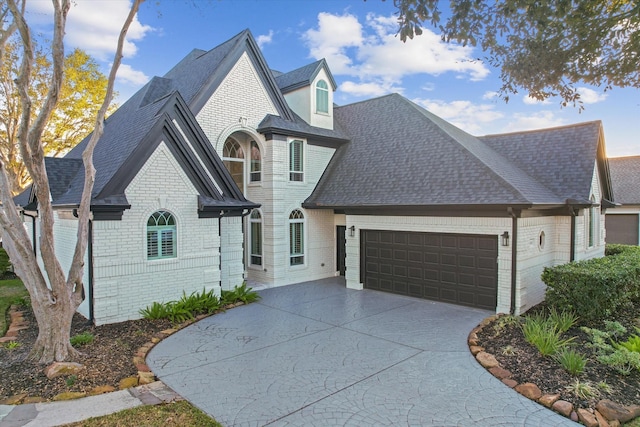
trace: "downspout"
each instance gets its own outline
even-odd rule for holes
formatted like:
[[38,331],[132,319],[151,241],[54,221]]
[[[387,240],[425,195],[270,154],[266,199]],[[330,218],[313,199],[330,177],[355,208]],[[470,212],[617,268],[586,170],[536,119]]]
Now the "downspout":
[[571,209],[570,240],[570,260],[568,261],[572,262],[575,261],[575,251],[576,229],[576,211],[573,209]]
[[93,285],[94,287],[94,282],[93,278],[94,274],[93,253],[93,229],[92,222],[93,221],[89,220],[88,225],[88,244],[87,248],[88,264],[88,287],[89,309],[89,320],[93,325],[95,321],[94,314],[94,297],[93,299],[94,292]]
[[25,211],[23,211],[23,215],[32,218],[32,243],[34,255],[37,257],[37,244],[36,221],[37,215],[31,215],[29,214]]
[[510,304],[510,308],[509,312],[512,316],[515,312],[516,300],[516,287],[517,283],[516,279],[517,269],[517,255],[518,233],[517,213],[509,206],[508,211],[509,214],[512,218],[512,232],[511,247],[512,251],[511,262],[511,281]]

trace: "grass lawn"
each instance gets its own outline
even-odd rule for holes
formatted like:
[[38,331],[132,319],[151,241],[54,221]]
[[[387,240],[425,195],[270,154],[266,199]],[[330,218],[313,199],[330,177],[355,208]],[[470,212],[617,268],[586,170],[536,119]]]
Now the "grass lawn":
[[102,417],[92,418],[81,422],[64,425],[64,427],[126,427],[130,426],[149,427],[176,427],[180,426],[207,427],[223,427],[219,423],[185,401],[181,401],[167,404],[148,406],[141,406]]
[[9,280],[0,280],[0,336],[3,336],[8,328],[7,319],[7,313],[8,309],[13,303],[22,298],[28,296],[28,293],[20,279],[11,279]]

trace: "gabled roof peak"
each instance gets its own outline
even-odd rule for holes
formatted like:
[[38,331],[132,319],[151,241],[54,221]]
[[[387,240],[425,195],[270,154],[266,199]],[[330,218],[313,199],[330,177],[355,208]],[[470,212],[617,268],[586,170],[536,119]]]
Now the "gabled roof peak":
[[297,89],[310,85],[317,76],[320,71],[324,69],[327,75],[332,88],[335,92],[337,85],[324,58],[303,66],[286,73],[272,70],[272,74],[275,78],[279,88],[284,93],[290,92]]

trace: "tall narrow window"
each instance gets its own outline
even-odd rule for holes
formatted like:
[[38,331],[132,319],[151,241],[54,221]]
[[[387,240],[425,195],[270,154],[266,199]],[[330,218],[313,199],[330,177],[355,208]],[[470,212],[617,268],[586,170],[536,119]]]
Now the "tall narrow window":
[[235,139],[229,138],[225,143],[223,150],[223,162],[225,166],[230,173],[234,181],[240,190],[240,191],[244,193],[244,161],[245,157],[243,149]]
[[251,250],[250,257],[251,264],[253,265],[262,266],[262,218],[260,212],[257,210],[253,210],[250,216],[250,237],[251,241],[250,246]]
[[289,216],[290,236],[290,265],[294,266],[304,264],[304,214],[298,209],[294,209]]
[[329,112],[329,94],[328,87],[327,83],[323,80],[319,80],[316,85],[316,112],[319,113],[325,113],[325,114]]
[[[596,217],[597,215],[595,206],[591,206],[588,211],[588,247],[593,247],[594,245],[596,229]],[[590,199],[592,203],[595,203],[595,199],[592,195]]]
[[176,227],[175,220],[172,214],[166,211],[157,211],[150,216],[147,222],[147,259],[154,259],[173,258],[177,256],[176,245]]
[[304,180],[303,161],[303,151],[304,145],[302,140],[292,140],[290,143],[290,181],[296,181],[301,182]]
[[257,182],[261,181],[261,155],[259,147],[255,141],[251,141],[250,148],[251,152],[250,175],[250,182]]

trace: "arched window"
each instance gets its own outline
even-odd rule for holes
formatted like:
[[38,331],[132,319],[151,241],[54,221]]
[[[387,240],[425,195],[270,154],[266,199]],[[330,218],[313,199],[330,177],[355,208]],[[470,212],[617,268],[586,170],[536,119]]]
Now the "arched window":
[[250,172],[250,182],[257,182],[261,181],[261,155],[259,147],[255,141],[251,141],[250,146],[251,155]]
[[323,80],[319,80],[316,85],[316,112],[321,113],[325,113],[325,114],[329,112],[329,92],[327,83]]
[[294,209],[289,216],[290,240],[290,265],[300,265],[304,264],[304,214],[298,209]]
[[228,138],[223,147],[223,162],[225,166],[230,173],[234,181],[240,190],[244,193],[244,161],[245,157],[243,149],[237,141],[232,138]]
[[262,218],[260,212],[257,210],[253,210],[250,216],[250,261],[252,265],[262,266]]
[[176,243],[176,223],[173,215],[166,211],[157,211],[150,216],[147,222],[147,259],[156,259],[173,258],[177,256]]

